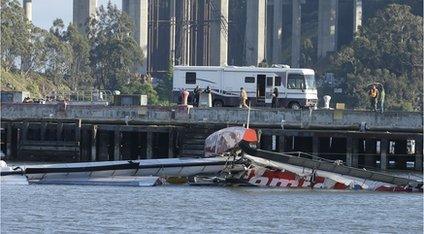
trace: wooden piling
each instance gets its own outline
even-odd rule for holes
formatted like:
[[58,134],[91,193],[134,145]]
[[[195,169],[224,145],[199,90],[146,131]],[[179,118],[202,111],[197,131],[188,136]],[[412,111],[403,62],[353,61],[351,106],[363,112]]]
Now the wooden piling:
[[22,135],[21,142],[23,142],[27,140],[28,138],[29,122],[24,122],[22,131]]
[[13,124],[14,123],[10,122],[7,124],[6,147],[6,155],[7,159],[11,159],[12,157],[12,130]]
[[423,169],[423,138],[421,137],[417,137],[415,140],[415,162],[414,164],[415,170],[420,171],[424,170]]
[[346,144],[346,164],[349,166],[357,167],[358,165],[358,139],[351,137],[347,137]]
[[370,168],[375,167],[375,163],[376,147],[376,141],[373,139],[364,139],[365,143],[364,160],[364,166]]
[[57,125],[56,140],[58,141],[62,141],[63,139],[62,135],[63,133],[63,122],[58,122]]
[[76,159],[77,157],[80,162],[81,160],[81,133],[82,123],[81,119],[77,119],[75,123],[75,141],[78,147],[77,146],[77,151],[75,153]]
[[146,158],[148,159],[152,159],[153,149],[152,151],[153,146],[152,148],[153,140],[153,133],[149,131],[148,133],[147,131],[146,144]]
[[386,139],[381,139],[380,144],[380,166],[381,170],[387,170],[387,165],[388,161],[387,156],[388,144],[388,140]]
[[285,135],[281,135],[283,134],[279,135],[279,139],[278,144],[279,142],[278,148],[280,152],[284,152],[285,150]]
[[109,159],[108,144],[109,139],[108,132],[106,131],[99,131],[97,132],[98,136],[98,160],[101,161],[106,161],[111,159]]
[[137,158],[138,160],[142,159],[142,157],[144,154],[144,150],[142,141],[143,139],[143,134],[145,134],[141,132],[137,132],[137,141],[136,139],[137,145]]
[[120,150],[121,146],[121,134],[119,126],[117,126],[114,132],[114,160],[116,161],[121,160],[121,154]]
[[97,157],[97,125],[91,125],[91,155],[90,160],[92,161],[96,161]]
[[46,132],[47,126],[47,122],[43,121],[41,122],[40,131],[40,140],[43,141],[46,139]]
[[170,128],[168,136],[169,136],[168,139],[168,156],[169,158],[173,158],[174,156],[174,132],[172,128]]

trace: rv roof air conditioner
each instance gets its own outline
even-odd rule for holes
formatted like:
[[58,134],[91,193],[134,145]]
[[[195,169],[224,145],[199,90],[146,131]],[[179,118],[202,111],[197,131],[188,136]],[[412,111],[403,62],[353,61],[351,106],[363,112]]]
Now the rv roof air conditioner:
[[273,64],[272,67],[277,68],[290,68],[290,66],[285,64]]

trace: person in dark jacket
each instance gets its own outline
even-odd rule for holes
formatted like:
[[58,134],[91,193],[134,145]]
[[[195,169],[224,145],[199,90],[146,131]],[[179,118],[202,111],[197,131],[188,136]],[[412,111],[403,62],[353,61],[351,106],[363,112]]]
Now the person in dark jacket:
[[193,91],[194,96],[193,105],[197,107],[199,106],[199,102],[200,90],[199,86],[196,86],[196,87]]
[[277,108],[278,106],[278,90],[276,86],[273,90],[272,95],[272,108]]

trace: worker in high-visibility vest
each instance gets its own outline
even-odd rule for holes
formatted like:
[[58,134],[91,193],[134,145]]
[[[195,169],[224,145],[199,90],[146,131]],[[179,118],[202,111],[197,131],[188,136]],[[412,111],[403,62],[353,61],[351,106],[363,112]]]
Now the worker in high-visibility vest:
[[370,88],[369,95],[371,104],[371,108],[374,112],[375,111],[377,110],[377,106],[379,93],[378,88],[377,90],[376,85],[372,85],[371,90]]

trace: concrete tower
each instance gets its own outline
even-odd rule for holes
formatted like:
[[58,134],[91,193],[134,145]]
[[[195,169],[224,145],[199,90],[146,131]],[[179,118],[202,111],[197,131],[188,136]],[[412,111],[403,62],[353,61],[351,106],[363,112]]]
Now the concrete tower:
[[296,68],[300,66],[300,56],[301,28],[301,4],[305,1],[303,0],[293,0],[292,3],[292,36],[291,57],[291,66]]
[[228,39],[228,0],[211,0],[212,12],[212,21],[210,27],[210,65],[216,66],[225,65],[227,64]]
[[283,63],[282,62],[282,55],[283,51],[282,50],[283,28],[283,1],[274,1],[273,10],[273,31],[272,36],[273,34],[272,45],[273,45],[272,52],[272,63],[277,64]]
[[362,24],[362,0],[353,0],[353,28],[354,36],[356,32],[357,33],[359,28]]
[[172,65],[175,65],[176,45],[176,0],[170,0],[170,6],[169,8],[170,14],[169,20],[170,18],[170,34],[169,39],[170,37],[169,46],[169,58],[171,62]]
[[191,12],[192,8],[191,0],[180,0],[184,3],[181,6],[183,11],[182,16],[182,31],[181,29],[182,36],[181,45],[182,43],[181,50],[181,64],[186,65],[191,65],[193,64],[192,51],[191,53],[192,32],[191,34],[192,25],[191,27],[192,16]]
[[133,34],[134,38],[143,51],[144,57],[144,61],[141,65],[139,69],[139,73],[146,74],[147,70],[147,55],[148,49],[147,51],[148,45],[148,0],[122,0],[122,7],[123,11],[127,13],[131,19],[133,24]]
[[85,33],[87,32],[87,27],[88,19],[96,14],[97,0],[73,0],[73,23],[77,28],[80,32]]
[[338,0],[319,0],[318,25],[318,43],[317,47],[318,51],[318,59],[326,56],[328,52],[336,51],[337,47],[337,33],[338,11]]
[[266,0],[247,0],[246,14],[245,47],[245,59],[246,65],[252,65],[257,66],[265,57],[265,52],[266,20]]
[[32,20],[32,0],[24,0],[23,2],[23,6],[24,14],[29,21],[31,22]]

